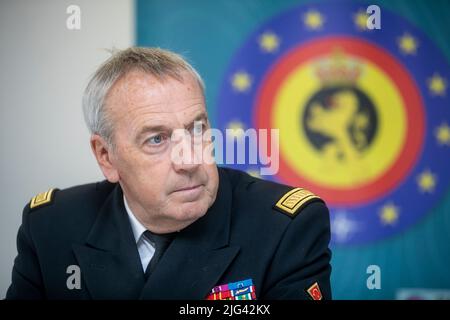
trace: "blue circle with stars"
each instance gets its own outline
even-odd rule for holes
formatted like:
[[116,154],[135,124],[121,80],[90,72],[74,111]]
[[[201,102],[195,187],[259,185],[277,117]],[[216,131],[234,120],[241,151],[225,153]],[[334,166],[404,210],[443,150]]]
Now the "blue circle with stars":
[[[368,203],[352,206],[331,206],[332,243],[347,245],[373,242],[399,233],[419,220],[441,201],[448,191],[450,178],[450,127],[448,82],[450,78],[449,63],[428,37],[405,19],[398,15],[381,7],[381,29],[367,30],[361,22],[367,7],[346,1],[340,1],[298,6],[273,17],[261,25],[247,38],[233,56],[223,79],[217,103],[217,125],[224,133],[226,129],[238,127],[251,128],[256,110],[255,103],[258,92],[267,74],[286,53],[312,40],[336,36],[349,36],[369,42],[381,47],[406,69],[418,88],[425,110],[425,134],[423,146],[415,164],[400,184],[393,190]],[[246,171],[257,172],[265,165],[259,162],[255,164],[225,164],[232,167]],[[284,183],[275,175],[262,178]]]

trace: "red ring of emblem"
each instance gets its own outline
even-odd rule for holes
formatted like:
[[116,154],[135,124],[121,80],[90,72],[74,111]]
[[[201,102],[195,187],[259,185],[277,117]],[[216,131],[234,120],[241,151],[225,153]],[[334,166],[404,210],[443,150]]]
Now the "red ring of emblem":
[[343,48],[345,52],[368,60],[375,64],[387,74],[395,84],[404,102],[406,118],[406,140],[400,153],[391,166],[377,179],[370,181],[355,188],[343,188],[339,189],[324,186],[300,176],[280,157],[278,177],[285,183],[292,185],[302,185],[323,197],[329,204],[338,205],[351,205],[362,204],[387,193],[399,184],[412,168],[422,148],[425,128],[425,115],[422,100],[417,87],[412,78],[402,65],[396,61],[394,57],[374,44],[351,37],[327,37],[298,46],[283,56],[271,69],[263,80],[255,101],[253,120],[256,128],[272,128],[271,123],[273,112],[274,100],[285,78],[298,66],[320,55],[328,53],[335,47]]

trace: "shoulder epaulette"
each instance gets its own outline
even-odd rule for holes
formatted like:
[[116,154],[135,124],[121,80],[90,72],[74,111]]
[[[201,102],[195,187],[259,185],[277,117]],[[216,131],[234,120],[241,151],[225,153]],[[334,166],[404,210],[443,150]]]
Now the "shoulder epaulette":
[[322,201],[322,199],[309,191],[305,189],[301,188],[294,188],[283,195],[277,202],[274,206],[275,209],[281,212],[286,214],[291,217],[295,217],[302,207],[306,206],[310,202],[316,200]]
[[59,190],[55,188],[52,188],[48,190],[48,191],[40,193],[33,197],[30,202],[30,209],[34,209],[42,206],[50,204],[53,202],[54,198],[55,191]]

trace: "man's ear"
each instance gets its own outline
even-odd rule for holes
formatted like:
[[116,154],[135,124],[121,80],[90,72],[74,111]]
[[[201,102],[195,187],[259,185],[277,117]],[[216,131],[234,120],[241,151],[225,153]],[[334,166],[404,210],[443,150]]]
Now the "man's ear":
[[111,147],[101,136],[97,134],[93,134],[90,139],[91,148],[102,171],[107,180],[112,183],[117,183],[119,180],[119,174],[112,160],[113,155]]

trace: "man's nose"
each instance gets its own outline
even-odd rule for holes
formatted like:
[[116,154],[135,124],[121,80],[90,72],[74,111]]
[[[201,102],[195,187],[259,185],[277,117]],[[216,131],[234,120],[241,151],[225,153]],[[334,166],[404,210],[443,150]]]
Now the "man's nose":
[[194,138],[187,132],[179,137],[177,142],[175,146],[175,155],[172,151],[173,158],[172,156],[172,161],[175,171],[193,171],[197,169],[201,165],[202,161],[202,146],[194,142]]

